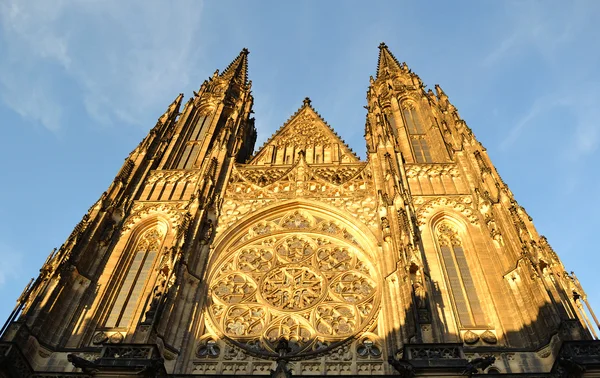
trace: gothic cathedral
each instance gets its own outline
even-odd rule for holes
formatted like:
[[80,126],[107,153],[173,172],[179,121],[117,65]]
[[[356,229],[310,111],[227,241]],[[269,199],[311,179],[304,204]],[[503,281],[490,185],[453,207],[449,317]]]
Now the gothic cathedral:
[[369,81],[365,130],[367,158],[362,162],[316,111],[308,97],[283,126],[257,151],[246,48],[223,72],[216,71],[186,103],[180,93],[142,142],[131,153],[109,188],[84,216],[63,245],[48,257],[37,278],[28,285],[2,330],[0,342],[0,378],[65,377],[268,375],[282,377],[309,375],[471,376],[484,374],[530,377],[579,377],[600,374],[600,345],[596,338],[597,321],[575,276],[567,273],[561,261],[502,180],[483,147],[439,86],[426,91],[421,79],[381,43],[376,76]]

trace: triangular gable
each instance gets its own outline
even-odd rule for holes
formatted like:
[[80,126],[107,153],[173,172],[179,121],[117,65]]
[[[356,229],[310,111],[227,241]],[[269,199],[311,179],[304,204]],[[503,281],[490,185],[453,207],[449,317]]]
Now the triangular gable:
[[353,163],[361,161],[356,155],[312,107],[308,98],[304,100],[304,104],[259,150],[248,164],[257,165],[271,164],[284,165],[293,165],[302,151],[305,155],[306,162],[310,164],[345,163]]

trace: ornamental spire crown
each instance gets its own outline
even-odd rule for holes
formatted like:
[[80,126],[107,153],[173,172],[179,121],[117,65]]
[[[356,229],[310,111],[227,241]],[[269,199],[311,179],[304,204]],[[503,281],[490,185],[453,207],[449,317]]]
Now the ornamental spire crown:
[[248,84],[248,57],[249,51],[247,48],[243,48],[239,54],[225,69],[220,76],[228,79],[232,78],[236,81],[242,84]]
[[386,44],[383,41],[379,46],[379,50],[378,64],[376,78],[378,78],[386,73],[396,72],[402,70],[402,65],[389,50]]

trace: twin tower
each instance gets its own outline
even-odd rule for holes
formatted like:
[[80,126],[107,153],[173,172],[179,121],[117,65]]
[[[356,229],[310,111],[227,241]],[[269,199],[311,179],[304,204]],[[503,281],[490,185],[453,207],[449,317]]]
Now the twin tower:
[[567,273],[560,260],[499,176],[483,147],[439,86],[427,91],[419,77],[380,44],[377,72],[367,89],[366,160],[362,162],[318,114],[307,97],[301,107],[256,153],[251,84],[247,77],[248,52],[245,48],[222,73],[215,72],[186,103],[181,93],[130,155],[107,190],[85,215],[62,246],[48,257],[37,278],[28,285],[2,331],[0,346],[0,377],[72,377],[230,375],[350,375],[452,376],[488,374],[507,376],[574,377],[594,373],[600,364],[600,347],[595,340],[597,323],[576,277]]

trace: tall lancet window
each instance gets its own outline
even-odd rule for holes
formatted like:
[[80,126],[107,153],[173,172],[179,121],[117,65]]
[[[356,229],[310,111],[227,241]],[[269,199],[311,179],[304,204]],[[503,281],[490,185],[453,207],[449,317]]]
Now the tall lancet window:
[[488,325],[476,291],[474,281],[468,265],[462,240],[456,227],[448,222],[441,222],[436,228],[436,236],[446,274],[460,323],[464,327],[483,326]]
[[427,163],[432,162],[431,154],[423,126],[418,115],[417,111],[412,104],[405,104],[407,105],[402,111],[403,118],[408,132],[416,163]]
[[128,327],[131,321],[159,250],[161,244],[163,239],[163,235],[158,229],[154,228],[147,231],[140,236],[133,250],[133,255],[130,259],[129,265],[126,269],[124,279],[120,287],[106,323],[106,327]]

